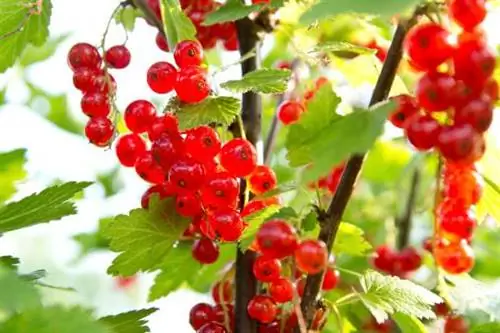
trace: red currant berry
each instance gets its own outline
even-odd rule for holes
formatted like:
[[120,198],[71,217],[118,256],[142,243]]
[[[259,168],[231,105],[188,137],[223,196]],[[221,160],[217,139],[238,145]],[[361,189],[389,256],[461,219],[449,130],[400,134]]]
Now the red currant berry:
[[226,281],[222,282],[218,282],[214,284],[212,288],[211,293],[213,299],[216,304],[229,303],[233,302],[233,288],[230,282],[229,281]]
[[273,170],[269,167],[264,165],[261,165],[256,167],[250,175],[248,179],[250,190],[253,194],[259,195],[264,193],[275,188],[277,184],[277,179],[275,174]]
[[486,16],[485,0],[451,0],[449,3],[449,13],[452,19],[465,30],[471,31],[483,21]]
[[201,200],[205,208],[213,210],[224,207],[235,208],[238,200],[239,190],[239,181],[228,173],[223,171],[221,172],[217,172],[209,176],[201,190]]
[[404,47],[412,63],[422,70],[431,71],[444,62],[452,56],[453,48],[449,41],[450,33],[443,27],[435,23],[428,23],[414,26],[408,33],[405,40]]
[[306,240],[301,242],[295,252],[295,257],[297,268],[304,272],[308,274],[316,274],[324,270],[327,264],[328,260],[328,252],[325,243],[321,241],[315,240]]
[[470,240],[473,232],[477,224],[473,214],[471,212],[464,209],[454,209],[443,212],[439,217],[440,226],[441,230],[448,234],[456,236],[458,240],[463,239]]
[[494,102],[498,100],[499,98],[499,87],[498,82],[494,79],[490,79],[486,84],[484,89],[484,93],[490,98],[490,100]]
[[197,103],[203,101],[210,93],[210,89],[206,74],[201,68],[192,66],[183,69],[179,72],[177,76],[177,80],[174,87],[178,98],[182,102],[190,104]]
[[278,321],[274,321],[272,322],[267,324],[263,324],[259,325],[258,332],[259,333],[281,333],[281,323]]
[[244,226],[243,221],[239,213],[234,210],[230,209],[223,209],[213,212],[209,217],[209,222],[213,227],[216,233],[221,239],[222,241],[231,242],[237,241],[240,237],[243,231]]
[[252,298],[248,304],[247,309],[249,316],[253,319],[261,323],[269,323],[276,319],[277,313],[277,308],[276,304],[272,298],[268,296],[262,295],[257,295]]
[[85,93],[93,90],[94,85],[94,81],[97,76],[102,75],[101,70],[92,68],[85,68],[87,67],[78,69],[74,72],[73,79],[74,87]]
[[[332,194],[335,193],[340,182],[343,173],[346,165],[342,165],[338,167],[335,167],[325,180],[325,184],[328,189]],[[321,184],[322,185],[320,181],[319,185],[321,188]]]
[[443,317],[447,316],[450,312],[450,308],[448,304],[446,302],[442,302],[434,305],[434,311],[437,317]]
[[160,1],[158,0],[147,0],[147,3],[150,8],[155,14],[160,21],[162,19]]
[[167,134],[163,134],[160,138],[154,141],[151,148],[152,153],[155,160],[165,171],[169,171],[172,165],[179,159],[183,152],[182,142],[174,140],[171,136]]
[[322,290],[327,291],[334,289],[338,284],[340,280],[340,275],[339,271],[334,269],[330,267],[329,266],[326,270],[322,284]]
[[178,123],[178,119],[172,114],[168,113],[156,118],[152,121],[148,130],[148,136],[149,140],[153,142],[153,141],[157,140],[164,134],[168,135],[175,140],[180,139],[181,137]]
[[218,304],[214,306],[215,317],[216,317],[215,321],[224,325],[228,318],[229,319],[230,327],[234,327],[234,321],[235,317],[234,312],[234,306],[231,304],[228,303],[224,304]]
[[212,264],[218,259],[219,255],[219,246],[213,241],[207,238],[202,238],[195,241],[192,248],[192,253],[193,257],[199,262],[203,264]]
[[168,180],[174,187],[178,191],[195,191],[199,189],[203,184],[206,176],[205,169],[203,165],[193,160],[188,158],[178,160],[175,164],[173,164],[168,173]]
[[466,104],[461,107],[455,109],[455,117],[454,119],[456,124],[470,124],[477,132],[482,133],[486,131],[490,126],[492,122],[493,118],[493,106],[490,98],[484,94],[477,98],[470,101]]
[[194,158],[198,160],[203,161],[212,160],[220,152],[221,146],[221,142],[219,136],[215,130],[208,126],[199,126],[186,132],[185,143],[186,151]]
[[273,259],[267,258],[263,256],[258,256],[253,264],[253,273],[257,280],[264,282],[272,282],[280,277],[281,269],[281,262],[277,259]]
[[468,44],[459,44],[454,54],[453,61],[454,62],[455,76],[457,79],[462,80],[470,86],[475,91],[481,91],[484,87],[485,84],[491,77],[495,68],[496,61],[494,53],[485,45],[481,46],[480,45],[467,43]]
[[292,282],[288,279],[284,278],[279,278],[272,281],[269,288],[269,292],[272,298],[278,303],[284,303],[292,301],[294,296],[294,286]]
[[122,165],[128,167],[133,167],[135,164],[139,156],[141,156],[146,150],[146,145],[143,139],[139,135],[135,134],[126,134],[121,137],[117,140],[116,149],[116,153],[119,160]]
[[404,128],[407,120],[414,115],[418,113],[419,109],[418,103],[416,102],[415,98],[409,95],[399,95],[391,98],[396,104],[396,108],[393,112],[389,117],[390,122],[395,126],[399,128]]
[[265,200],[252,200],[246,205],[245,206],[241,213],[242,217],[245,217],[255,213],[262,210],[268,206],[269,206]]
[[272,258],[282,259],[293,254],[297,247],[297,235],[294,228],[284,220],[278,219],[273,219],[260,227],[256,235],[256,240],[262,255]]
[[110,112],[110,107],[107,95],[97,92],[90,92],[85,94],[82,98],[81,103],[81,107],[84,114],[90,117],[107,117]]
[[478,140],[480,140],[480,135],[475,131],[471,125],[467,124],[457,125],[448,127],[444,127],[439,134],[437,145],[441,153],[446,160],[454,162],[468,161],[471,155],[474,154]]
[[102,147],[107,146],[110,142],[113,136],[114,132],[114,126],[112,122],[108,118],[104,117],[94,117],[89,120],[85,128],[85,134],[89,141],[93,144],[97,146]]
[[232,37],[224,41],[223,45],[226,51],[237,51],[239,47],[239,41],[236,35],[233,35]]
[[189,320],[191,325],[194,330],[197,330],[205,324],[213,321],[215,317],[213,308],[211,305],[204,303],[197,303],[191,310],[189,316]]
[[434,255],[437,264],[450,274],[460,274],[469,272],[474,265],[474,255],[472,249],[465,240],[455,243],[451,243],[445,240],[438,242],[434,248]]
[[248,141],[240,138],[229,140],[222,148],[220,154],[220,163],[228,172],[237,177],[244,177],[252,173],[257,165],[257,153],[252,144]]
[[431,117],[427,115],[416,115],[407,121],[407,125],[405,129],[405,134],[411,144],[417,149],[423,151],[428,150],[434,147],[437,143],[438,137],[441,131],[441,125],[435,120]]
[[214,322],[209,322],[196,331],[196,333],[228,333],[226,329],[222,324]]
[[403,274],[405,273],[412,272],[420,268],[422,264],[422,258],[418,251],[413,247],[407,247],[402,250],[399,254],[400,267]]
[[252,0],[252,4],[269,4],[270,2],[270,0]]
[[164,172],[162,168],[155,160],[152,155],[151,151],[145,151],[142,155],[138,157],[135,165],[135,169],[138,175],[143,179],[148,182],[156,184],[160,184],[164,182],[165,178]]
[[284,125],[288,125],[293,123],[299,120],[300,116],[305,110],[304,106],[300,103],[296,101],[285,101],[279,106],[278,111],[278,118]]
[[103,73],[94,77],[92,83],[92,87],[87,91],[90,92],[99,92],[103,94],[108,95],[110,92],[115,94],[117,86],[114,78],[111,74],[107,73]]
[[433,72],[428,72],[421,77],[417,84],[415,93],[418,104],[423,108],[430,112],[437,111],[442,111],[447,109],[453,105],[454,92],[456,91],[456,82],[454,78],[448,74]]
[[124,118],[126,126],[133,132],[138,134],[145,132],[156,118],[156,109],[153,104],[148,101],[144,100],[138,100],[129,104],[124,113]]
[[468,333],[469,331],[469,325],[467,321],[462,317],[458,316],[450,316],[446,318],[444,329],[444,333]]
[[167,62],[157,62],[151,66],[148,70],[147,75],[147,81],[150,88],[155,92],[161,94],[169,93],[173,90],[177,79],[177,71],[175,67],[171,64]]
[[84,68],[97,69],[101,66],[102,60],[97,48],[87,43],[78,43],[73,46],[70,50],[68,54],[68,63],[70,68],[74,71],[78,69]]
[[184,40],[177,44],[174,51],[174,58],[176,63],[180,68],[184,68],[190,66],[198,66],[202,63],[203,57],[203,49],[201,45],[198,41],[188,40]]
[[163,199],[165,198],[173,195],[173,193],[168,185],[162,184],[157,184],[159,185],[154,185],[149,188],[143,195],[141,199],[141,205],[143,209],[148,209],[151,198],[154,195],[158,195],[159,199]]
[[112,47],[106,51],[105,56],[105,60],[108,66],[112,68],[121,69],[126,68],[130,64],[131,56],[130,52],[126,46],[122,45],[118,45]]
[[376,254],[375,258],[373,260],[373,266],[379,270],[382,271],[387,272],[392,271],[393,263],[395,259],[396,255],[396,253],[394,253],[393,249],[386,245],[382,245],[377,248],[375,252]]
[[169,52],[169,47],[166,39],[162,34],[161,32],[158,32],[155,39],[156,44],[159,49],[166,52]]
[[176,210],[179,215],[186,217],[193,217],[198,216],[202,213],[202,209],[200,201],[196,193],[192,192],[184,192],[178,194],[176,198]]

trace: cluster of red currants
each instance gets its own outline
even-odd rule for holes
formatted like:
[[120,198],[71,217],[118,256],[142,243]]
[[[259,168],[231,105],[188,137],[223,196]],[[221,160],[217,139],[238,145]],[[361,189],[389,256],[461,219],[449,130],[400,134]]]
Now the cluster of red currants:
[[481,187],[476,179],[474,163],[482,157],[485,151],[485,143],[484,134],[492,124],[494,103],[498,98],[498,84],[492,76],[495,66],[495,55],[487,46],[484,33],[479,26],[484,19],[486,12],[484,0],[449,0],[448,11],[451,18],[461,29],[454,44],[450,32],[444,27],[436,23],[425,23],[416,26],[409,31],[404,46],[411,65],[423,74],[417,82],[415,96],[401,95],[393,98],[397,104],[397,109],[390,117],[390,121],[396,126],[404,129],[409,142],[418,150],[427,151],[434,148],[438,151],[445,163],[445,168],[443,173],[444,197],[437,210],[437,232],[434,238],[432,247],[437,264],[447,271],[456,274],[470,271],[474,262],[472,251],[469,244],[476,222],[470,208],[480,199]]
[[108,68],[122,69],[128,66],[130,62],[131,55],[128,49],[122,45],[113,46],[104,53],[104,67],[102,58],[96,47],[86,43],[78,43],[71,48],[68,54],[68,65],[74,73],[73,78],[74,86],[84,94],[81,101],[82,112],[90,118],[85,128],[85,133],[90,142],[98,146],[107,146],[110,142],[114,133],[114,124],[108,117],[111,111],[111,105],[112,97],[116,90],[116,84],[112,75],[108,73]]
[[383,244],[376,249],[376,255],[373,261],[373,266],[377,269],[391,275],[397,276],[401,278],[408,278],[409,274],[420,268],[422,261],[422,257],[414,247],[408,247],[401,250],[397,251]]

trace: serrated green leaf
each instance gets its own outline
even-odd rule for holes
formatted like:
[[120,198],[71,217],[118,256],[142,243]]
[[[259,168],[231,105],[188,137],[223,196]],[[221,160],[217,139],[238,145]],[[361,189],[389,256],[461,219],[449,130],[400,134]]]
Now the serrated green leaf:
[[110,316],[103,317],[99,319],[99,322],[105,325],[110,330],[114,333],[145,333],[150,332],[150,329],[146,326],[147,322],[145,319],[147,317],[158,310],[157,308],[150,308],[148,309],[144,309],[131,311]]
[[8,152],[0,153],[0,204],[11,197],[16,191],[15,183],[22,179],[26,176],[26,172],[24,169],[24,165],[26,161],[26,149],[18,149]]
[[239,0],[234,1],[227,1],[227,3],[219,8],[218,10],[214,11],[207,15],[202,25],[208,26],[219,23],[232,22],[242,18],[246,17],[253,12],[260,10],[262,6],[258,4],[251,5],[247,6]]
[[257,232],[262,224],[265,222],[280,210],[280,206],[276,205],[270,205],[261,210],[247,216],[243,218],[248,225],[242,235],[240,239],[240,248],[243,251],[247,250],[253,241]]
[[372,49],[368,48],[357,45],[342,41],[332,41],[317,45],[309,51],[309,53],[324,52],[346,52],[358,54],[372,54],[376,52]]
[[385,276],[375,271],[369,270],[360,278],[360,282],[363,292],[358,295],[362,302],[372,314],[379,323],[383,322],[388,319],[388,316],[397,313],[401,313],[414,316],[418,318],[434,319],[433,305],[443,301],[439,296],[424,288],[408,280],[403,280],[397,277],[391,276]]
[[311,210],[303,219],[301,225],[301,229],[305,231],[306,232],[313,231],[318,225],[317,216],[316,212],[312,211]]
[[364,231],[360,228],[352,224],[345,222],[341,222],[335,241],[333,248],[333,252],[338,255],[339,254],[345,254],[355,256],[363,256],[367,254],[372,248],[369,242],[365,239],[364,235]]
[[112,251],[121,252],[108,269],[108,273],[113,275],[130,276],[140,271],[150,272],[155,270],[162,266],[165,259],[189,224],[189,220],[178,215],[175,209],[175,200],[170,198],[159,202],[152,199],[148,210],[142,209],[134,209],[127,215],[120,215],[114,218],[114,220],[106,224],[103,231],[104,236],[110,240],[110,247]]
[[29,310],[13,316],[6,320],[0,328],[0,333],[70,333],[116,333],[107,328],[105,324],[94,320],[88,311],[78,308],[65,308],[61,306],[52,306],[54,307],[37,308]]
[[0,264],[0,284],[1,288],[0,297],[0,310],[11,312],[20,311],[35,307],[40,306],[40,295],[33,285],[17,276],[15,272]]
[[58,220],[66,216],[76,214],[76,209],[74,205],[70,200],[78,193],[93,183],[89,182],[69,182],[63,184],[50,187],[37,194],[33,194],[19,201],[11,203],[0,208],[0,233],[23,228],[37,224]]
[[68,38],[68,34],[66,34],[50,39],[47,42],[40,46],[34,46],[30,44],[24,50],[19,60],[19,64],[23,67],[26,67],[33,64],[44,61],[54,55],[58,47]]
[[403,313],[396,313],[392,315],[392,318],[396,323],[402,333],[428,333],[428,332],[425,326],[419,319],[412,315],[408,315]]
[[11,256],[1,256],[0,259],[0,266],[13,270],[17,269],[17,267],[20,262],[19,258],[18,258]]
[[247,74],[240,80],[234,80],[223,83],[220,87],[230,90],[234,92],[243,93],[251,91],[268,94],[281,93],[286,91],[291,74],[291,71],[287,70],[271,69],[258,69],[260,70],[253,71]]
[[[150,302],[161,298],[167,296],[172,292],[178,289],[193,275],[201,268],[201,264],[192,257],[191,244],[183,243],[179,243],[176,247],[169,251],[165,258],[164,258],[160,273],[156,277],[153,286],[151,287],[148,299]],[[178,269],[182,266],[182,270]]]
[[185,40],[196,40],[196,29],[191,20],[189,19],[181,8],[178,0],[160,0],[160,5],[165,32],[170,50],[174,50],[178,42]]
[[138,17],[142,17],[142,14],[140,10],[132,6],[127,6],[123,7],[116,13],[115,18],[115,23],[120,24],[128,31],[131,32],[134,30],[135,26],[136,20]]
[[181,106],[180,110],[176,110],[176,115],[179,121],[179,125],[182,130],[184,130],[207,124],[214,123],[218,125],[227,126],[231,124],[240,111],[241,103],[238,99],[231,97],[209,97],[202,102],[195,104],[188,104]]
[[383,2],[379,2],[370,0],[358,0],[354,1],[348,0],[338,0],[334,1],[328,0],[321,0],[310,7],[300,18],[300,23],[305,24],[310,24],[316,21],[316,20],[325,19],[332,16],[345,13],[356,13],[382,15],[383,16],[390,17],[395,14],[399,14],[412,6],[417,4],[419,0],[384,0]]
[[496,333],[500,332],[500,323],[498,322],[494,322],[492,323],[488,323],[475,326],[468,332],[470,333]]
[[119,172],[121,168],[117,167],[109,171],[101,173],[97,175],[97,182],[102,186],[104,190],[104,194],[106,198],[110,197],[118,193],[122,189],[124,185],[119,176]]
[[2,14],[2,20],[0,26],[0,73],[4,72],[15,63],[16,60],[21,54],[27,45],[32,44],[36,46],[41,46],[46,40],[49,34],[48,27],[52,9],[52,5],[50,0],[43,1],[40,13],[35,13],[37,6],[34,0],[23,1],[13,0],[3,0],[0,4],[0,11]]

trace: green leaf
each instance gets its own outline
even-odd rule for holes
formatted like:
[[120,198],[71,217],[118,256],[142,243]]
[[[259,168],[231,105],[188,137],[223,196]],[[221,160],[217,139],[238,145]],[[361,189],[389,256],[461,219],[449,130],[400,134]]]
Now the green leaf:
[[383,141],[379,140],[373,147],[368,154],[363,167],[362,176],[369,181],[379,183],[381,184],[394,183],[400,180],[403,173],[410,162],[412,157],[412,153],[405,144],[391,141]]
[[402,333],[428,333],[427,329],[421,321],[417,318],[415,316],[402,313],[396,313],[392,315],[392,318],[396,323]]
[[102,317],[98,321],[108,327],[111,332],[116,333],[145,333],[150,332],[150,329],[146,326],[147,322],[145,319],[147,317],[158,310],[157,308],[151,308],[145,309],[131,311],[110,316]]
[[267,94],[280,93],[285,92],[292,72],[288,70],[270,69],[258,69],[260,70],[253,71],[247,74],[240,80],[234,80],[223,83],[221,87],[235,92],[242,93],[250,91],[258,92]]
[[193,128],[202,125],[206,125],[212,123],[223,126],[229,126],[240,112],[241,103],[238,99],[231,97],[209,97],[202,102],[195,104],[189,104],[183,105],[180,109],[176,111],[176,115],[179,121],[179,125],[182,130]]
[[124,7],[123,7],[116,13],[115,18],[115,23],[117,24],[121,24],[127,31],[131,32],[134,30],[135,26],[136,20],[138,17],[142,17],[142,14],[140,10],[132,6],[126,6]]
[[8,311],[9,312],[22,311],[34,307],[40,306],[40,295],[33,285],[17,276],[15,272],[0,264],[0,284],[1,288],[0,297],[0,310]]
[[0,208],[0,233],[23,228],[37,224],[58,220],[66,216],[76,214],[76,208],[70,200],[78,193],[93,183],[90,182],[70,182],[50,187],[37,194],[33,194],[19,201],[11,203]]
[[418,0],[384,0],[383,2],[368,0],[358,0],[354,1],[348,0],[338,0],[334,1],[328,0],[321,0],[310,7],[300,18],[300,23],[305,24],[310,24],[316,21],[316,20],[325,19],[332,16],[345,13],[356,13],[382,15],[388,17],[390,17],[395,14],[399,14],[419,2]]
[[[367,152],[383,132],[385,122],[388,114],[392,111],[394,106],[391,101],[377,106],[371,110],[360,110],[342,117],[335,116],[335,120],[331,121],[325,126],[316,125],[316,128],[312,127],[311,123],[305,124],[301,121],[291,126],[287,140],[288,156],[291,166],[300,166],[312,163],[312,167],[304,170],[303,182],[309,182],[327,174],[332,168],[345,160],[353,154]],[[333,113],[334,109],[328,109]]]
[[109,241],[105,238],[103,234],[103,230],[106,224],[113,220],[110,218],[104,218],[99,221],[99,226],[97,231],[89,233],[83,233],[73,236],[73,239],[80,244],[81,252],[80,256],[83,256],[93,251],[103,249],[109,249]]
[[[191,244],[182,243],[170,250],[163,260],[161,271],[156,277],[153,285],[150,290],[149,297],[150,302],[169,295],[172,292],[178,289],[193,275],[201,268],[201,264],[193,258],[191,248],[192,248]],[[183,267],[180,271],[179,267]]]
[[240,249],[245,250],[250,246],[254,239],[257,232],[262,224],[265,222],[280,210],[280,206],[276,205],[270,205],[261,210],[247,216],[243,218],[248,225],[248,226],[243,233],[240,239]]
[[0,267],[4,267],[12,270],[16,270],[20,262],[19,258],[18,258],[11,256],[1,256],[0,259]]
[[108,172],[104,172],[97,175],[97,182],[103,186],[104,192],[105,197],[107,198],[112,196],[119,192],[123,187],[124,185],[119,178],[119,174],[120,168],[116,167]]
[[207,15],[202,25],[208,26],[219,23],[230,22],[246,17],[250,14],[254,12],[259,10],[262,6],[257,4],[247,6],[239,0],[229,0],[225,5],[221,6],[218,10],[214,11]]
[[272,215],[271,218],[288,219],[298,219],[299,217],[298,213],[292,208],[290,207],[282,207],[279,211]]
[[175,201],[170,198],[159,202],[155,197],[151,200],[149,209],[134,209],[127,215],[120,215],[116,217],[109,223],[105,225],[104,232],[104,236],[110,240],[110,247],[112,251],[121,252],[108,269],[108,273],[113,275],[130,276],[140,271],[153,271],[162,266],[167,255],[189,224],[189,220],[178,215],[175,210]]
[[326,52],[346,52],[358,54],[371,54],[375,52],[373,49],[368,48],[357,45],[342,41],[332,41],[317,45],[309,51],[309,53]]
[[94,320],[88,311],[78,308],[65,308],[61,306],[52,306],[54,307],[35,308],[16,315],[9,318],[0,328],[0,333],[70,333],[116,333],[107,328],[105,324]]
[[418,318],[434,319],[435,315],[432,309],[434,305],[443,301],[440,297],[428,290],[408,280],[403,280],[397,277],[391,276],[385,276],[375,271],[369,270],[360,278],[360,282],[363,292],[359,296],[362,302],[372,314],[379,323],[383,322],[388,319],[388,315],[396,313],[402,313],[408,315],[412,315]]
[[52,38],[42,45],[38,46],[28,45],[24,50],[20,58],[19,63],[22,67],[26,67],[36,63],[44,61],[48,59],[54,55],[60,45],[69,37],[65,34],[55,38]]
[[275,189],[268,191],[254,198],[254,200],[263,199],[273,197],[285,193],[297,190],[298,189],[298,185],[294,182],[288,182],[290,183],[286,183],[278,185]]
[[18,149],[8,152],[0,153],[0,204],[10,198],[16,191],[15,183],[22,179],[26,176],[26,172],[24,169],[24,165],[26,161],[26,149]]
[[498,322],[492,322],[494,323],[489,323],[483,324],[476,326],[472,327],[472,329],[468,332],[473,333],[496,333],[500,332],[500,323]]
[[301,225],[301,229],[306,232],[312,231],[318,226],[317,215],[315,211],[311,211],[304,217],[302,222]]
[[0,73],[4,72],[16,62],[16,60],[21,54],[27,45],[32,44],[36,46],[41,46],[46,40],[49,34],[48,27],[52,9],[52,5],[50,0],[44,0],[39,14],[34,12],[37,7],[34,0],[23,1],[13,0],[3,0],[0,4],[0,11],[2,14],[2,18],[0,26]]
[[367,254],[373,248],[370,244],[364,237],[364,231],[360,228],[352,224],[345,222],[341,222],[336,238],[333,248],[333,252],[338,255],[339,254],[345,254],[353,256],[363,256]]
[[174,50],[178,42],[185,40],[196,40],[196,29],[192,22],[183,11],[180,6],[178,0],[160,0],[160,4],[164,28],[170,50]]

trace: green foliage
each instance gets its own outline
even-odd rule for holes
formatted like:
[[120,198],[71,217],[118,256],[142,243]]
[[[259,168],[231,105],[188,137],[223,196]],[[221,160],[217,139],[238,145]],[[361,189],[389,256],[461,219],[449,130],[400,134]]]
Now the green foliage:
[[404,332],[413,333],[427,333],[428,331],[424,325],[419,319],[412,315],[405,314],[400,312],[392,314],[392,318],[395,322],[399,328],[401,332],[406,333]]
[[183,11],[180,6],[178,0],[160,0],[160,5],[162,14],[163,24],[167,39],[170,50],[174,50],[178,42],[185,40],[196,40],[196,29],[192,22]]
[[496,333],[500,332],[500,323],[498,322],[491,322],[493,323],[488,323],[475,326],[470,330],[470,333]]
[[97,231],[90,233],[83,233],[73,236],[73,239],[80,245],[81,251],[80,256],[83,256],[93,251],[103,249],[109,249],[109,240],[104,237],[103,232],[106,224],[112,221],[112,218],[104,218],[99,221],[99,226]]
[[345,254],[355,256],[363,256],[367,254],[373,248],[370,244],[364,237],[364,231],[360,228],[352,224],[345,222],[341,222],[335,241],[333,248],[333,252],[337,255],[341,254]]
[[428,290],[408,280],[403,280],[393,276],[385,276],[375,271],[369,270],[360,278],[360,282],[363,292],[359,296],[362,302],[372,314],[378,322],[382,322],[388,319],[388,315],[396,313],[402,313],[408,315],[412,315],[418,318],[422,318],[431,319],[436,317],[432,309],[433,305],[443,301],[440,297]]
[[[38,291],[28,282],[18,277],[15,272],[9,269],[4,265],[0,265],[0,284],[1,288],[0,297],[0,311],[5,311],[9,312],[22,311],[31,308],[36,307],[40,305],[40,299]],[[12,259],[9,259],[11,266],[13,263]],[[0,325],[0,333],[2,331]],[[9,331],[5,332],[14,333]],[[2,260],[3,263],[6,260]]]
[[90,182],[70,182],[50,187],[37,194],[33,194],[19,201],[11,203],[0,208],[0,233],[14,230],[42,223],[58,220],[66,216],[76,214],[76,208],[70,200],[78,193],[93,183]]
[[412,155],[405,145],[401,143],[390,141],[377,141],[370,151],[366,158],[362,172],[363,177],[369,181],[386,185],[399,181],[403,175],[405,168],[411,160]]
[[289,182],[291,183],[286,183],[278,185],[275,189],[266,192],[256,197],[255,199],[263,199],[268,198],[286,193],[297,190],[298,188],[297,184],[294,182]]
[[101,173],[97,175],[97,182],[103,186],[104,192],[105,197],[107,198],[112,196],[119,192],[123,187],[124,185],[119,178],[119,174],[120,168],[116,167],[109,171]]
[[19,258],[18,258],[11,256],[1,256],[0,259],[0,267],[9,268],[7,269],[15,270],[20,262]]
[[288,81],[291,75],[291,71],[287,70],[271,69],[258,69],[260,70],[253,71],[247,74],[240,80],[234,80],[223,83],[220,87],[236,92],[242,93],[250,91],[258,92],[268,94],[281,93],[286,91]]
[[157,308],[151,308],[147,309],[144,309],[132,311],[111,316],[107,316],[99,319],[100,323],[104,324],[114,333],[145,333],[150,332],[149,328],[146,325],[147,323],[145,319],[147,317],[158,310]]
[[142,17],[142,14],[140,10],[132,6],[124,6],[126,7],[121,7],[121,9],[116,13],[115,18],[115,23],[120,24],[128,31],[131,32],[134,30],[136,21],[137,18]]
[[259,5],[251,5],[247,6],[239,0],[228,0],[225,5],[222,6],[217,10],[207,15],[203,23],[203,25],[209,26],[214,24],[226,22],[231,22],[243,18],[247,16],[253,12],[257,11],[263,6]]
[[162,266],[169,251],[171,251],[177,241],[189,224],[189,220],[178,215],[175,210],[175,201],[170,198],[162,201],[155,200],[158,198],[152,198],[149,209],[134,209],[127,215],[120,215],[114,218],[114,220],[106,224],[104,230],[104,236],[110,240],[110,247],[112,251],[121,252],[108,269],[108,273],[113,275],[130,276],[140,271],[153,271]]
[[357,45],[342,41],[334,41],[330,42],[326,42],[321,44],[316,45],[314,48],[309,51],[309,53],[314,52],[314,53],[319,52],[345,52],[357,54],[373,54],[374,50]]
[[354,13],[369,14],[382,15],[386,17],[401,13],[412,6],[417,4],[419,0],[385,0],[381,2],[369,0],[359,0],[355,1],[347,0],[338,0],[334,1],[328,0],[321,0],[313,5],[301,16],[300,21],[303,24],[310,24],[317,20],[328,18],[335,15],[346,13]]
[[240,239],[240,248],[245,251],[250,246],[254,239],[257,232],[262,224],[265,222],[281,209],[278,205],[270,205],[261,210],[249,215],[243,218],[248,225],[248,226],[243,233]]
[[44,61],[48,59],[53,56],[60,45],[67,39],[68,35],[64,33],[64,35],[49,39],[47,42],[42,45],[38,46],[34,46],[31,44],[27,45],[19,59],[19,64],[24,67],[26,67],[36,63]]
[[301,228],[303,231],[308,232],[315,230],[318,225],[317,215],[315,211],[311,211],[302,219]]
[[175,111],[179,121],[179,125],[182,130],[190,129],[191,128],[212,123],[223,126],[227,126],[231,124],[240,111],[241,103],[239,99],[231,97],[226,97],[223,96],[219,97],[208,97],[203,102],[195,104],[190,104],[182,105],[179,110]]
[[8,199],[14,194],[16,190],[15,185],[16,182],[22,179],[27,175],[24,169],[24,165],[26,161],[26,149],[17,149],[9,152],[0,153],[0,204],[4,201]]
[[48,27],[52,9],[52,5],[50,0],[44,0],[40,14],[34,13],[36,9],[36,4],[34,0],[25,1],[11,0],[3,0],[0,4],[0,11],[2,14],[2,19],[0,25],[0,73],[4,72],[15,63],[16,59],[19,57],[28,44],[32,44],[36,46],[41,46],[46,40],[49,34]]

